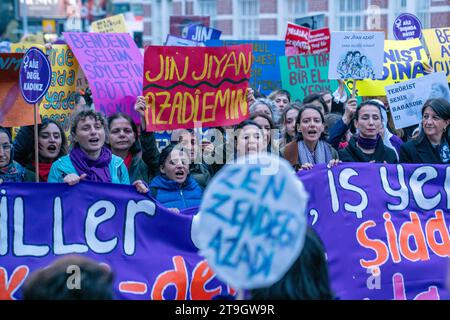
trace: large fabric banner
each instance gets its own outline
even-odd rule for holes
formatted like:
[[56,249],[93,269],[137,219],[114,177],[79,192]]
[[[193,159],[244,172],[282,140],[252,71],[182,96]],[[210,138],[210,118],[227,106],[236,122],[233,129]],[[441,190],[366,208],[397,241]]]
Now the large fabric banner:
[[248,84],[252,62],[252,45],[241,45],[226,47],[189,47],[149,46],[145,48],[144,63],[144,91],[149,107],[146,112],[147,124],[147,131],[157,131],[184,128],[194,128],[201,123],[203,127],[235,125],[248,117],[247,92]]
[[393,299],[397,300],[440,299],[448,299],[449,295],[444,287],[449,265],[450,249],[449,227],[450,221],[450,167],[442,165],[391,165],[352,163],[339,165],[329,170],[325,165],[318,165],[312,170],[299,172],[298,174],[310,196],[307,212],[310,222],[323,241],[326,249],[332,288],[339,299]]
[[128,114],[138,123],[140,123],[140,118],[138,113],[134,109],[134,105],[136,101],[136,97],[142,95],[143,57],[134,41],[129,34],[123,33],[63,33],[67,42],[73,51],[81,66],[88,80],[94,101],[95,109],[103,112],[108,116],[117,112],[122,112]]
[[206,42],[207,46],[226,46],[244,44],[251,44],[253,49],[253,61],[251,70],[250,85],[252,88],[266,95],[269,95],[273,91],[281,88],[281,82],[280,69],[278,65],[279,57],[284,56],[285,52],[285,42],[278,40],[211,40]]
[[[390,40],[385,40],[384,47],[384,55],[383,76],[378,80],[357,80],[356,93],[359,96],[386,96],[385,88],[386,86],[423,76],[424,74],[424,63],[430,63],[424,47],[418,39],[400,41]],[[348,83],[346,83],[350,90],[354,87]]]
[[0,299],[21,299],[21,287],[31,272],[49,265],[56,259],[67,254],[81,254],[100,262],[108,264],[115,275],[114,288],[116,299],[177,299],[181,300],[196,299],[209,299],[218,294],[235,294],[233,290],[218,280],[204,259],[198,255],[198,251],[191,239],[191,224],[196,210],[192,209],[179,213],[173,213],[148,197],[138,194],[132,186],[83,182],[73,187],[62,184],[36,184],[32,183],[10,184],[6,183],[1,185],[0,210]]
[[450,26],[445,28],[431,29],[427,29],[423,30],[424,39],[428,48],[432,62],[433,69],[437,72],[444,71],[447,78],[447,82],[450,82]]

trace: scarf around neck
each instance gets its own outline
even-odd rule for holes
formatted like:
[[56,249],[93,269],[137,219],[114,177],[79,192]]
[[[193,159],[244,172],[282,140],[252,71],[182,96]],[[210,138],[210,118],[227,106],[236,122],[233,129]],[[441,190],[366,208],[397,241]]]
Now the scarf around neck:
[[375,139],[372,139],[364,138],[359,135],[357,137],[357,142],[359,146],[363,149],[368,150],[374,150],[376,147],[378,143],[378,142],[381,138],[380,134],[379,133]]
[[331,159],[332,161],[332,154],[331,149],[327,143],[320,139],[317,144],[315,149],[314,154],[310,151],[302,139],[298,143],[298,152],[299,156],[300,164],[310,163],[311,164],[328,164]]
[[83,174],[87,174],[86,181],[101,182],[112,182],[111,178],[111,174],[109,170],[109,165],[112,158],[112,154],[110,150],[106,147],[102,147],[100,155],[96,160],[89,159],[85,152],[77,145],[70,153],[70,159],[78,174],[79,175]]

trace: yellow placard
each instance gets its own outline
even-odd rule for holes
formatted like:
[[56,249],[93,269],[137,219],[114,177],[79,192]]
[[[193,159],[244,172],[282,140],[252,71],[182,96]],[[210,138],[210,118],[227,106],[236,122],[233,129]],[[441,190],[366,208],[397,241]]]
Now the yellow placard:
[[426,29],[422,31],[425,41],[429,51],[432,62],[432,66],[435,71],[439,72],[443,71],[446,75],[448,83],[450,80],[450,27],[446,27],[444,28],[430,29]]
[[42,20],[42,26],[43,32],[48,33],[56,33],[56,24],[55,20]]
[[39,33],[35,34],[28,34],[22,37],[20,43],[29,44],[35,44],[44,45],[45,43],[44,37],[43,33]]
[[[385,40],[384,47],[385,53],[383,71],[383,76],[381,80],[358,80],[356,87],[356,95],[361,96],[386,96],[385,87],[393,84],[405,81],[425,75],[424,70],[424,63],[428,65],[429,61],[424,47],[418,39],[400,41],[392,40]],[[348,89],[352,91],[353,85],[353,79],[346,82]]]
[[26,52],[27,49],[33,46],[37,47],[42,50],[48,55],[52,70],[52,78],[50,87],[39,106],[39,110],[40,114],[43,118],[48,117],[60,123],[67,135],[70,131],[71,115],[75,105],[76,81],[79,64],[68,45],[52,45],[52,49],[48,50],[40,45],[18,43],[16,44],[11,44],[11,52]]
[[91,24],[92,30],[93,32],[102,33],[127,33],[128,31],[126,27],[125,19],[123,14],[118,14],[120,15],[111,16],[111,17],[99,20],[96,21]]

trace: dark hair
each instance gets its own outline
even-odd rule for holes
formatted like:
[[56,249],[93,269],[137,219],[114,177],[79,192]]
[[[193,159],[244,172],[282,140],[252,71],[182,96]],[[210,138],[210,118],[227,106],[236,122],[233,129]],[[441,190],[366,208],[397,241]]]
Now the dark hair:
[[324,95],[321,93],[312,93],[304,98],[303,100],[303,104],[309,104],[316,100],[320,102],[322,106],[325,113],[327,113],[331,111],[332,110],[328,110],[328,107],[322,96]]
[[[450,119],[450,103],[446,100],[442,98],[438,98],[436,99],[431,99],[427,100],[423,106],[421,112],[423,118],[423,116],[426,108],[429,107],[435,112],[437,116],[446,121]],[[450,125],[447,125],[445,133],[447,134],[447,138],[450,139],[450,134],[449,129]],[[424,136],[426,135],[422,129],[419,137]]]
[[179,151],[187,153],[187,151],[183,148],[182,144],[178,143],[174,143],[172,142],[161,151],[159,158],[159,166],[164,166],[164,164],[166,160],[172,151],[175,149],[179,150]]
[[14,159],[14,147],[12,141],[12,136],[10,130],[4,127],[0,126],[0,133],[5,133],[7,135],[9,142],[11,146],[10,153],[10,159],[8,165],[12,163]]
[[329,113],[324,116],[325,122],[325,131],[329,133],[329,129],[333,127],[341,118],[342,120],[342,115],[335,113]]
[[[264,113],[260,112],[259,112],[252,114],[249,119],[256,123],[255,119],[259,117],[266,119],[269,123],[270,129],[271,130],[275,129],[276,128],[274,123],[272,119]],[[269,139],[267,148],[269,149],[267,150],[271,150],[272,144],[272,131],[271,131],[269,135]],[[262,128],[261,129],[262,131]]]
[[[305,104],[300,110],[296,120],[296,124],[297,138],[298,141],[303,140],[303,137],[301,131],[297,131],[297,127],[300,123],[302,114],[305,110],[310,109],[317,111],[319,113],[323,124],[325,125],[325,121],[324,116],[321,111],[318,107],[312,104]],[[324,129],[319,139],[322,140],[324,140],[328,137]]]
[[[66,135],[62,127],[59,122],[56,121],[49,118],[44,118],[38,126],[38,135],[43,130],[47,128],[50,124],[53,124],[57,126],[59,130],[62,142],[61,145],[60,151],[58,155],[55,160],[67,154],[68,150],[68,146],[67,139]],[[34,135],[32,135],[33,145],[34,148]]]
[[255,99],[262,98],[266,98],[266,95],[255,89],[252,90],[254,90],[254,94],[253,95]]
[[286,143],[288,143],[293,139],[287,134],[285,125],[287,114],[288,112],[292,110],[297,110],[299,113],[301,109],[301,105],[297,104],[299,103],[293,102],[295,103],[290,104],[290,106],[284,109],[282,113],[281,120],[281,127],[283,131],[283,138],[284,138]]
[[139,140],[138,129],[136,124],[132,118],[127,114],[119,112],[112,115],[111,115],[107,118],[108,130],[109,131],[111,131],[111,126],[113,121],[122,118],[128,121],[131,127],[135,137],[135,141],[129,150],[132,155],[134,155],[140,151],[141,149],[139,144]]
[[79,122],[86,119],[87,118],[92,118],[100,122],[105,130],[105,134],[106,133],[108,128],[106,124],[106,120],[103,114],[104,113],[99,112],[89,109],[84,109],[80,111],[75,113],[73,118],[72,121],[71,128],[71,132],[72,138],[74,138],[76,134],[76,132],[77,126]]
[[368,105],[376,106],[378,108],[380,115],[380,119],[383,120],[383,117],[381,108],[384,108],[384,105],[381,105],[378,101],[371,99],[373,100],[367,100],[361,103],[356,109],[356,111],[354,119],[357,120],[359,119],[360,111],[362,108]]
[[280,90],[276,90],[270,93],[268,98],[272,100],[273,100],[277,97],[276,96],[282,95],[286,95],[290,103],[291,99],[291,95],[289,91],[282,89],[278,89]]
[[[83,256],[66,256],[57,260],[46,268],[36,271],[29,276],[23,287],[23,296],[24,300],[112,300],[113,296],[112,285],[114,276],[112,272],[105,266],[100,265],[96,262]],[[80,287],[76,289],[69,289],[68,284],[73,276],[72,266],[79,268],[80,274]]]
[[304,246],[296,261],[281,279],[269,287],[265,288],[251,290],[251,295],[253,300],[330,300],[334,298],[329,279],[327,262],[325,256],[325,250],[321,240],[312,228],[308,227],[306,232]]

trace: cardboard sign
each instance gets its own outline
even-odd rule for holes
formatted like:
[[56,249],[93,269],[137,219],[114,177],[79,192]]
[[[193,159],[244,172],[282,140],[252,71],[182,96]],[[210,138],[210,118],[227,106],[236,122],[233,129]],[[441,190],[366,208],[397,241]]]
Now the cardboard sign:
[[450,82],[450,26],[445,28],[431,29],[427,29],[423,30],[424,39],[428,48],[431,58],[432,65],[433,69],[437,72],[444,71],[447,78],[447,82]]
[[191,40],[200,42],[204,42],[208,40],[216,40],[220,39],[220,38],[222,31],[221,31],[217,29],[211,28],[201,25],[191,25],[188,30],[186,38],[189,40]]
[[331,38],[329,76],[330,79],[372,79],[381,78],[383,73],[383,63],[384,53],[382,49],[384,44],[384,34],[381,32],[331,32]]
[[306,27],[312,30],[320,29],[325,28],[325,14],[317,14],[319,15],[304,16],[306,17],[297,18],[294,20],[295,24],[305,27]]
[[25,101],[20,92],[19,83],[19,75],[20,67],[22,63],[23,53],[0,53],[0,125],[4,127],[9,127],[31,125],[34,123],[34,109]]
[[306,54],[309,52],[309,43],[310,29],[305,27],[301,26],[288,22],[286,34],[285,39],[285,55],[287,56],[291,55]]
[[199,46],[203,46],[203,43],[196,41],[191,40],[179,37],[172,35],[167,35],[167,37],[164,45],[167,46],[192,46],[196,47]]
[[188,30],[192,25],[197,24],[201,24],[207,27],[211,26],[210,25],[210,16],[170,16],[170,34],[175,36],[179,36],[183,38],[187,37]]
[[142,95],[142,83],[143,65],[142,56],[134,41],[128,33],[63,33],[68,44],[71,48],[80,64],[89,83],[94,103],[96,110],[103,112],[107,116],[118,112],[122,112],[131,116],[136,123],[140,123],[140,118],[138,113],[134,110],[134,106],[137,96]]
[[398,129],[421,123],[422,119],[422,107],[428,99],[442,98],[450,103],[450,93],[445,75],[442,71],[438,73],[435,73],[419,78],[392,85],[385,88],[395,126]]
[[310,50],[309,54],[313,54],[328,53],[330,50],[330,32],[329,28],[322,28],[324,29],[312,30],[310,32],[309,40]]
[[408,13],[402,13],[395,19],[393,27],[393,33],[396,40],[409,40],[417,38],[421,38],[422,32],[422,25],[419,18],[418,18],[412,14]]
[[126,33],[128,32],[124,15],[123,14],[119,14],[119,15],[112,16],[107,18],[95,21],[91,24],[92,30],[93,32],[104,33]]
[[[424,75],[424,63],[428,63],[428,58],[425,49],[418,38],[411,40],[398,41],[394,40],[385,40],[384,51],[384,55],[383,76],[378,80],[367,80],[358,81],[356,87],[356,94],[359,96],[386,96],[385,88],[386,86],[416,78]],[[352,91],[352,86],[348,88]]]
[[149,105],[146,114],[148,131],[157,131],[184,128],[194,128],[197,122],[201,122],[203,127],[235,125],[248,117],[247,91],[252,59],[252,49],[250,45],[211,48],[205,47],[177,47],[149,46],[145,48],[144,63],[144,94]]
[[193,220],[193,241],[200,249],[200,253],[205,257],[220,279],[239,289],[250,289],[270,286],[283,277],[298,257],[303,246],[306,229],[305,209],[309,198],[303,186],[293,173],[291,166],[284,159],[268,154],[238,159],[236,163],[225,166],[210,182],[203,197],[199,213]]
[[251,44],[253,49],[253,60],[250,81],[250,87],[268,96],[272,91],[280,89],[282,85],[281,82],[280,69],[278,65],[279,58],[285,55],[285,45],[284,41],[270,40],[271,41],[259,40],[229,40],[219,41],[214,40],[206,42],[207,46],[226,46],[242,44]]
[[298,175],[310,196],[306,212],[310,223],[322,240],[326,250],[330,283],[337,299],[344,300],[368,299],[373,300],[417,300],[450,299],[449,292],[445,289],[450,251],[449,227],[450,223],[448,192],[448,181],[450,181],[450,171],[446,165],[389,164],[343,163],[330,169],[325,165],[315,165],[313,170],[299,170]]
[[325,53],[320,55],[308,55],[286,56],[280,57],[280,65],[282,84],[283,88],[291,93],[291,100],[293,101],[297,100],[302,101],[307,96],[315,92],[319,92],[327,90],[335,91],[338,86],[337,80],[332,80],[328,79],[328,70],[329,54]]

